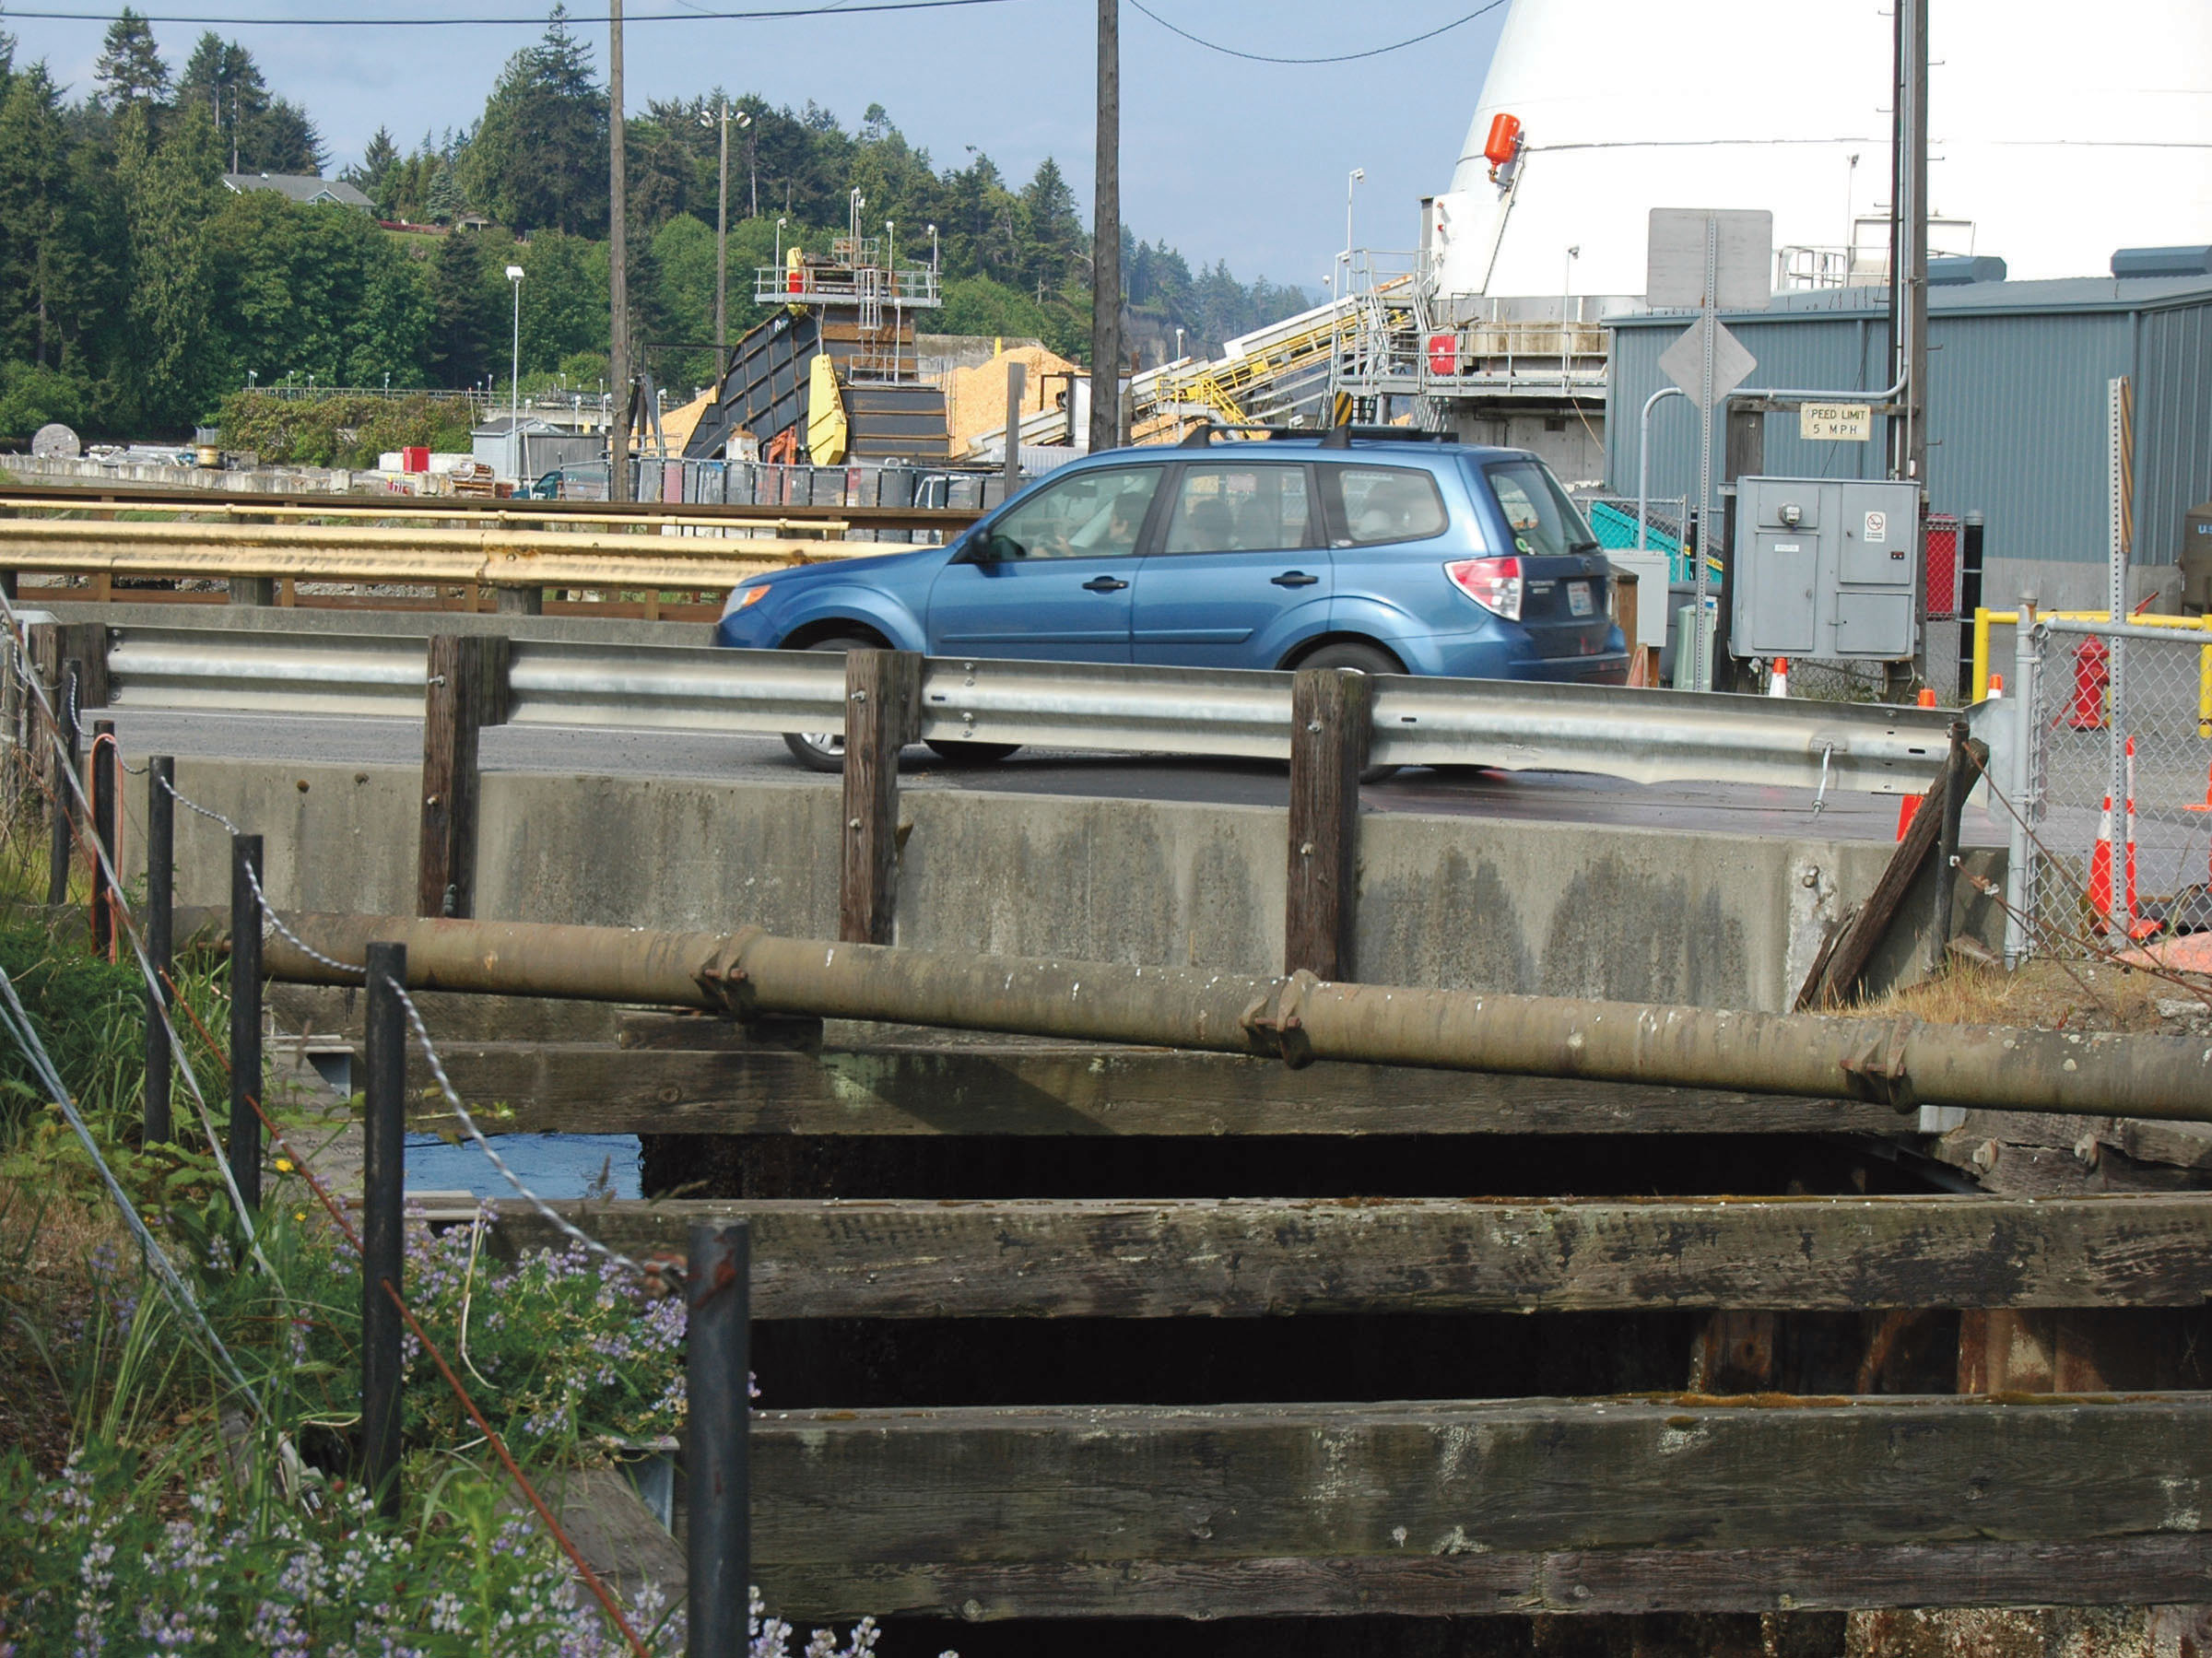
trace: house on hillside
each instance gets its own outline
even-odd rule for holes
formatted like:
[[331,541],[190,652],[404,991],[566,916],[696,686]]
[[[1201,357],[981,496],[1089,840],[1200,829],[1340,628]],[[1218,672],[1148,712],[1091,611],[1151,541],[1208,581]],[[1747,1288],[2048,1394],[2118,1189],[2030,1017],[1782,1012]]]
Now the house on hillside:
[[300,204],[340,206],[373,214],[373,204],[363,193],[349,183],[304,175],[260,173],[223,173],[224,186],[241,194],[252,191],[272,191]]

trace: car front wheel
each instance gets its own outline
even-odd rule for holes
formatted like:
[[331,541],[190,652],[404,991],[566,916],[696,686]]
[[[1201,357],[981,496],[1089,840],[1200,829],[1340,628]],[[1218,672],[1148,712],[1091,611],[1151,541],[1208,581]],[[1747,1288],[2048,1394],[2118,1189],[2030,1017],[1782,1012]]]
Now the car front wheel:
[[[842,729],[828,733],[783,733],[783,740],[794,758],[807,770],[829,774],[841,774],[844,766],[845,740]],[[843,654],[853,651],[880,648],[878,641],[856,636],[838,636],[818,641],[805,648],[810,651]]]

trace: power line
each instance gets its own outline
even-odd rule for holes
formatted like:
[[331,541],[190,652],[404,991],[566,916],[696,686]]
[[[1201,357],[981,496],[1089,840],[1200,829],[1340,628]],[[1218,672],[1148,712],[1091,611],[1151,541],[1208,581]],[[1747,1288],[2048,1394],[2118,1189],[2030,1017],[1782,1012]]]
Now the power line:
[[[535,27],[545,22],[544,17],[354,17],[290,18],[195,15],[152,15],[138,19],[150,25],[177,24],[240,28],[361,28]],[[1014,0],[872,0],[866,4],[836,4],[742,11],[688,11],[627,14],[626,23],[716,20],[770,20],[910,11],[1018,3]],[[3,9],[0,15],[4,18],[105,22],[119,21],[120,13],[76,11]]]
[[1204,39],[1167,20],[1143,4],[1143,0],[1128,0],[1136,10],[1171,32],[1204,48],[1241,60],[1279,65],[1325,65],[1346,63],[1382,55],[1431,40],[1505,6],[1508,0],[1493,0],[1459,18],[1423,33],[1393,43],[1359,52],[1322,56],[1277,56],[1248,52]]

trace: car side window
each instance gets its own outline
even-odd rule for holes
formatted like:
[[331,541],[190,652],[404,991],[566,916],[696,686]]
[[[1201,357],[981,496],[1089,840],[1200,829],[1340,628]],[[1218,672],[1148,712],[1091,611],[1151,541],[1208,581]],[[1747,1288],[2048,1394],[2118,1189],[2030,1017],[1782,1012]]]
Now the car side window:
[[1157,465],[1088,471],[1048,485],[1009,511],[992,530],[991,545],[1000,557],[1029,559],[1132,556],[1164,469]]
[[1306,471],[1301,465],[1187,466],[1182,473],[1168,523],[1163,551],[1168,554],[1291,550],[1312,547],[1312,513]]
[[1411,468],[1345,466],[1324,468],[1334,492],[1346,545],[1371,545],[1424,539],[1441,535],[1449,524],[1445,505],[1432,477],[1426,471]]

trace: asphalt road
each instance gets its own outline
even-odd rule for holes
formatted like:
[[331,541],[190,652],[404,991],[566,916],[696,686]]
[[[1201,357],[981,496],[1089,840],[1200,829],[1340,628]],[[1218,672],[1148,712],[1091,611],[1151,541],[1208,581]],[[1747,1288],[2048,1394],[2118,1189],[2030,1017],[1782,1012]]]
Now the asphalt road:
[[[1893,840],[1898,799],[1834,790],[1816,815],[1813,791],[1689,783],[1652,786],[1583,775],[1410,769],[1361,791],[1368,810],[1774,836]],[[1028,749],[988,768],[948,767],[924,747],[909,749],[900,769],[904,787],[1285,806],[1288,796],[1286,768],[1265,762]],[[582,728],[499,727],[482,733],[480,757],[486,770],[580,775],[633,775],[791,783],[826,781],[796,765],[779,739]],[[159,712],[112,710],[124,752],[325,764],[418,766],[421,757],[421,725],[406,720]],[[2002,845],[2006,828],[1979,805],[1970,805],[1961,831],[1967,843]]]

